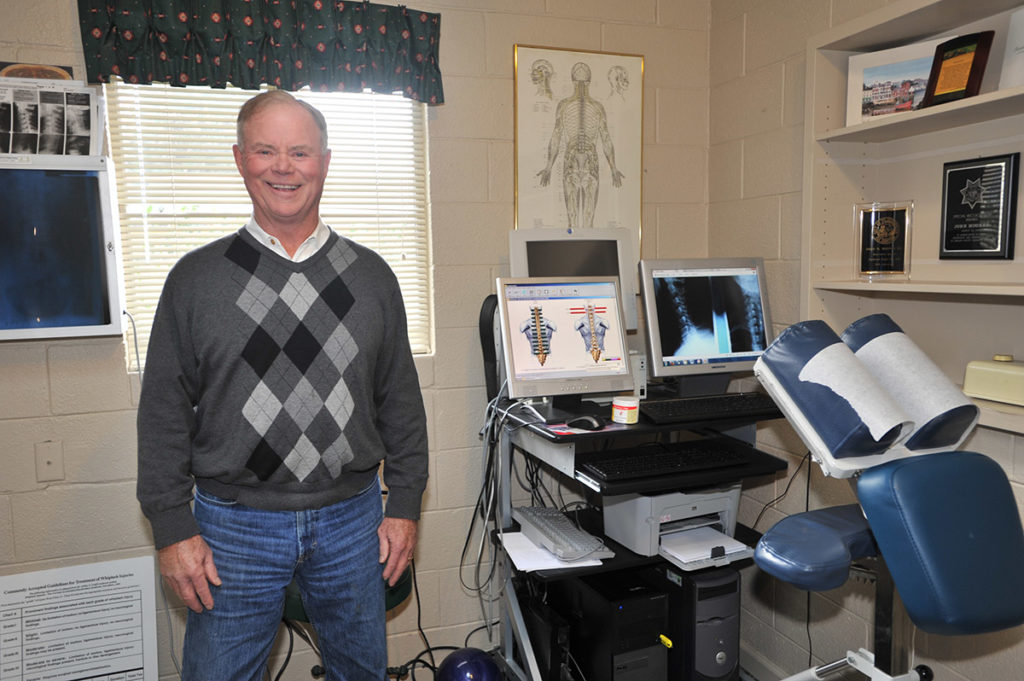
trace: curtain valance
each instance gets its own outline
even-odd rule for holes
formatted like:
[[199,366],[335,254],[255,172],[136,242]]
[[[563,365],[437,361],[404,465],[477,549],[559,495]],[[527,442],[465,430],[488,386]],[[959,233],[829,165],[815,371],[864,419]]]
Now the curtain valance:
[[257,89],[262,83],[293,91],[308,85],[315,91],[360,92],[367,88],[382,93],[401,91],[406,97],[431,104],[443,103],[443,92],[438,62],[440,15],[396,6],[337,0],[77,0],[88,82],[101,83],[117,76],[130,83],[165,82],[176,86],[205,85],[219,88],[229,84],[246,89]]

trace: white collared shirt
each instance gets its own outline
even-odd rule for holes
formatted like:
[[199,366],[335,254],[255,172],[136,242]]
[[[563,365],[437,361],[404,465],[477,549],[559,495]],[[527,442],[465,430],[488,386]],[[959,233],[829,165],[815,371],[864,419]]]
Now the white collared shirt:
[[245,228],[255,239],[279,255],[294,262],[304,261],[316,253],[326,242],[331,232],[330,228],[320,219],[312,234],[298,247],[293,255],[289,255],[278,238],[269,234],[260,227],[252,215]]

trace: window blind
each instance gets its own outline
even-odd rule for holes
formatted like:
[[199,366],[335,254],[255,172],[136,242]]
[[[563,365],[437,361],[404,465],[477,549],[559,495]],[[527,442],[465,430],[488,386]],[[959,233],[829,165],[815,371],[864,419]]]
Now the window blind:
[[[185,252],[240,229],[251,215],[251,204],[231,154],[238,108],[255,93],[238,89],[176,88],[157,84],[141,86],[118,83],[105,85],[111,153],[116,172],[127,309],[135,323],[138,336],[138,354],[142,363],[157,302],[168,271]],[[413,353],[429,353],[432,348],[431,268],[426,120],[426,105],[396,96],[370,94],[318,93],[300,91],[292,94],[311,103],[326,115],[332,159],[320,207],[322,219],[340,234],[374,249],[389,263],[399,279],[406,307]],[[137,370],[135,340],[129,336],[129,364]]]

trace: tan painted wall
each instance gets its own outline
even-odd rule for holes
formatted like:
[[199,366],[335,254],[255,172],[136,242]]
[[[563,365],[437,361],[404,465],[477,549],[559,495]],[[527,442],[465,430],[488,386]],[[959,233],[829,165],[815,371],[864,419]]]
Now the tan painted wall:
[[[798,320],[799,308],[805,54],[807,39],[889,3],[879,0],[711,0],[709,174],[709,255],[732,255],[752,250],[767,259],[773,318],[777,331]],[[808,667],[807,594],[780,583],[751,568],[745,570],[742,627],[745,663],[763,681]],[[937,678],[961,681],[1007,680],[1019,678],[1024,655],[1024,627],[999,634],[956,638],[916,634],[912,641],[917,653],[910,664],[929,663]],[[852,581],[842,588],[812,596],[811,642],[815,664],[840,659],[848,649],[871,648],[873,591],[868,585]],[[983,452],[1000,462],[1010,476],[1020,505],[1024,499],[1024,437],[979,428],[963,447]],[[788,457],[792,474],[806,449],[785,422],[777,421],[758,429],[760,447]],[[815,466],[809,498],[812,508],[856,501],[847,482],[824,478]],[[788,476],[764,484],[748,483],[740,521],[752,524],[765,503],[784,491]],[[806,466],[799,474],[786,498],[766,513],[756,529],[764,531],[784,515],[804,510]]]
[[[484,389],[476,324],[480,301],[492,290],[494,277],[507,273],[506,233],[513,223],[513,147],[512,48],[515,43],[645,54],[643,256],[660,257],[754,254],[767,259],[775,323],[780,327],[797,320],[804,46],[807,37],[884,3],[876,0],[562,0],[453,0],[414,4],[414,8],[443,13],[441,60],[447,103],[429,112],[437,351],[417,363],[429,411],[432,461],[417,560],[422,625],[432,646],[458,645],[485,620],[477,600],[460,583],[459,560],[481,476],[482,451],[477,435],[483,415]],[[134,501],[136,379],[125,371],[124,347],[118,339],[0,344],[0,575],[143,554],[150,551],[149,530]],[[743,631],[746,652],[769,673],[801,669],[806,659],[803,594],[771,583],[746,569]],[[4,0],[0,16],[0,60],[82,65],[72,0]],[[1024,657],[1021,631],[962,642],[917,636],[917,648],[949,679],[964,681],[1013,680]],[[814,598],[814,655],[830,659],[851,645],[867,645],[871,595],[862,587],[849,587]],[[389,621],[392,665],[409,660],[424,648],[411,599]],[[994,456],[1024,481],[1024,444],[1004,434],[984,430],[969,444]],[[65,457],[65,480],[54,483],[36,483],[34,443],[60,439]],[[748,523],[785,485],[781,480],[750,481],[741,514]],[[763,445],[779,453],[803,451],[787,427],[776,425],[758,432]],[[849,491],[814,476],[812,504],[848,499]],[[161,677],[172,678],[168,627],[162,606],[158,614]],[[299,641],[286,679],[306,679],[314,659]],[[758,528],[802,508],[802,478],[789,496]],[[180,607],[171,604],[174,638],[180,641],[183,626]],[[487,646],[479,632],[469,642]]]

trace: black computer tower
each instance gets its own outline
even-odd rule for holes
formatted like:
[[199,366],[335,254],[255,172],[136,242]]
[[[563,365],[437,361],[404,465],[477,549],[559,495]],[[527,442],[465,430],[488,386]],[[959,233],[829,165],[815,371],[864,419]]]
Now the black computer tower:
[[661,639],[669,627],[669,606],[667,594],[633,571],[622,571],[561,580],[548,585],[550,603],[569,623],[571,656],[587,681],[667,681],[668,649]]
[[[561,681],[565,678],[564,670],[570,667],[569,658],[570,632],[569,623],[554,609],[536,598],[520,598],[520,605],[523,618],[540,674],[540,681]],[[519,660],[520,665],[525,667],[525,661]]]
[[740,573],[732,567],[715,568],[692,572],[683,571],[667,563],[640,570],[643,578],[655,588],[663,590],[668,596],[670,613],[669,636],[674,644],[668,655],[668,681],[739,681],[740,591]]

